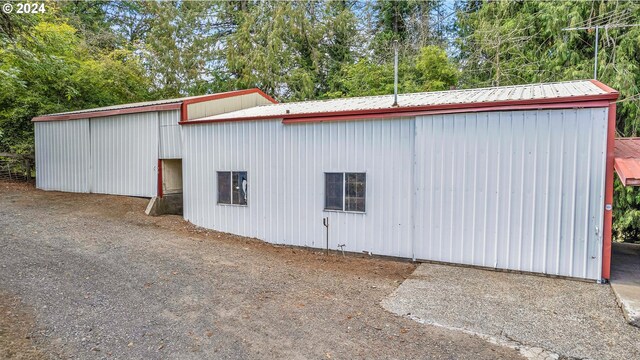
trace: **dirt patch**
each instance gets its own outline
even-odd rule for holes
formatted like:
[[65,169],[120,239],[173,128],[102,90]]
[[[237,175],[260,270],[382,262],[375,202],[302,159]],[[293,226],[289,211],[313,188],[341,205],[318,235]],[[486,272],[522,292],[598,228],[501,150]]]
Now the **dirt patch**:
[[11,289],[34,309],[37,329],[32,340],[40,349],[55,349],[55,357],[72,356],[86,358],[441,358],[475,359],[518,358],[516,351],[492,345],[476,337],[420,324],[389,313],[378,304],[415,270],[411,262],[358,255],[324,254],[320,251],[271,245],[257,240],[197,228],[177,216],[148,217],[143,214],[147,199],[101,195],[46,192],[27,187],[0,183],[0,228],[5,229],[0,244],[0,263],[7,265],[0,274],[0,291]]
[[45,359],[44,354],[35,347],[31,340],[31,333],[34,327],[35,322],[33,317],[28,308],[16,297],[0,293],[0,358],[5,359]]

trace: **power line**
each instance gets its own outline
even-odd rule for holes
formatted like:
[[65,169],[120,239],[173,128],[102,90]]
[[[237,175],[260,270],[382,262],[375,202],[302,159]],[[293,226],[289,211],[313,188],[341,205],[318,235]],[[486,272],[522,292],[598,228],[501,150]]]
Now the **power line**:
[[614,24],[607,24],[603,25],[587,26],[581,27],[565,28],[561,29],[564,31],[583,30],[590,30],[602,28],[605,29],[618,28],[622,28],[635,27],[640,26],[640,24],[630,24],[626,25]]
[[615,102],[618,103],[632,100],[639,99],[640,99],[640,93],[632,96],[629,96],[620,100],[619,100]]

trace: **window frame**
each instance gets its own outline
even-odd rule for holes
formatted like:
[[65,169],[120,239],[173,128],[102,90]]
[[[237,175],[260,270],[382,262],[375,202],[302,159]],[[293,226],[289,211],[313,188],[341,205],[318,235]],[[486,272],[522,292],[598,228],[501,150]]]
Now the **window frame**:
[[[248,171],[242,170],[221,170],[216,172],[216,182],[217,188],[216,194],[217,198],[216,201],[216,205],[227,206],[248,207],[248,186],[247,187],[247,192],[245,195],[245,204],[235,203],[233,197],[234,192],[233,185],[233,178],[234,174],[241,173],[246,173],[246,180],[248,184],[249,180]],[[220,202],[219,189],[220,186],[219,181],[219,177],[221,173],[229,173],[229,203],[224,202]]]
[[[342,171],[323,171],[324,179],[324,200],[323,211],[326,212],[351,213],[354,214],[367,214],[366,194],[367,194],[366,190],[367,172],[365,171],[350,171],[346,172]],[[365,186],[364,197],[364,211],[346,210],[346,192],[347,174],[360,174],[364,175]],[[342,209],[329,209],[325,206],[327,206],[327,177],[326,179],[327,174],[342,174]]]

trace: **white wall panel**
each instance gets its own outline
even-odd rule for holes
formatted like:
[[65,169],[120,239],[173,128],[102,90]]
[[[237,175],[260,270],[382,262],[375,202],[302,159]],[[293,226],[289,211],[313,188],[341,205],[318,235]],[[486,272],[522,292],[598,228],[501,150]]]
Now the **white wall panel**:
[[[182,126],[186,149],[183,155],[184,183],[184,215],[186,219],[200,226],[264,240],[268,242],[321,248],[325,247],[325,230],[322,224],[323,217],[329,217],[330,226],[329,247],[336,250],[339,244],[345,244],[345,250],[356,252],[366,251],[393,256],[411,257],[411,209],[414,124],[413,119],[389,119],[389,120],[283,125],[279,120]],[[324,212],[324,172],[366,172],[366,213]],[[248,206],[217,205],[216,171],[246,170],[248,174]]]
[[[283,125],[279,120],[204,124],[184,126],[184,213],[187,220],[204,227],[278,243],[323,248],[325,244],[322,217],[330,218],[330,249],[345,243],[345,250],[357,252],[368,251],[378,254],[595,279],[601,278],[603,205],[607,122],[607,108],[453,114],[382,120],[315,123]],[[324,212],[324,172],[367,172],[366,214]],[[217,170],[248,170],[249,184],[249,206],[216,205]]]
[[607,120],[607,108],[579,109],[458,114],[417,117],[416,122],[415,183],[415,256],[420,259],[441,261],[593,279],[599,279],[601,275],[602,233]]
[[92,192],[110,194],[151,197],[157,194],[157,170],[159,126],[158,113],[154,112],[122,115],[90,119],[91,142]]
[[182,156],[182,146],[181,131],[179,123],[180,119],[180,110],[173,110],[169,111],[164,111],[158,112],[160,131],[160,144],[159,157],[162,159],[180,159]]
[[36,187],[44,190],[54,190],[72,192],[90,192],[90,155],[89,122],[86,118],[79,120],[63,121],[35,122],[36,168]]

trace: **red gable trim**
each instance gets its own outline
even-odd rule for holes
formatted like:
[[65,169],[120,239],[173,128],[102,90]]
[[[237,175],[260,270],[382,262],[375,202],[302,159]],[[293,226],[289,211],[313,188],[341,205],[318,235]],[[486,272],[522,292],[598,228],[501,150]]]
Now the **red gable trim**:
[[591,82],[598,87],[604,91],[611,94],[619,94],[619,92],[603,83],[597,80],[593,79],[591,79],[590,82]]
[[181,104],[177,103],[164,104],[158,105],[154,105],[108,110],[67,114],[38,116],[33,118],[32,122],[55,121],[85,119],[90,118],[112,116],[117,115],[139,113],[146,112],[170,110],[179,109]]
[[270,96],[265,93],[257,88],[252,88],[254,89],[241,90],[224,93],[216,94],[205,96],[199,98],[186,100],[182,102],[181,109],[181,118],[179,123],[182,123],[188,121],[187,109],[187,105],[196,103],[227,98],[245,95],[250,94],[258,94],[274,104],[277,104],[278,102]]
[[278,102],[258,88],[235,91],[224,93],[208,95],[193,99],[179,100],[174,103],[165,104],[140,106],[109,110],[101,110],[67,114],[38,116],[33,118],[31,122],[53,121],[72,120],[111,116],[117,115],[170,110],[183,109],[182,114],[186,114],[186,105],[196,103],[219,99],[232,97],[255,93],[262,96],[272,103]]

